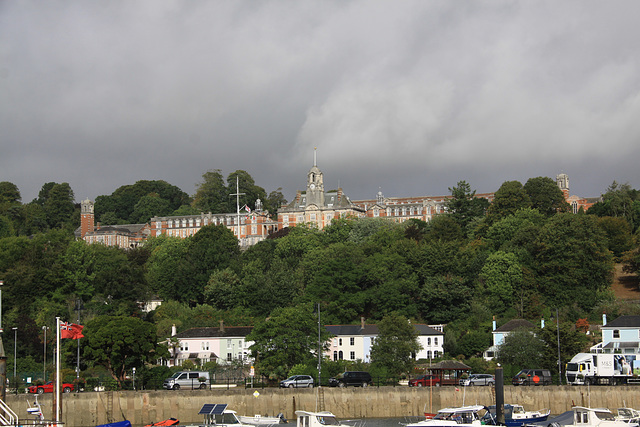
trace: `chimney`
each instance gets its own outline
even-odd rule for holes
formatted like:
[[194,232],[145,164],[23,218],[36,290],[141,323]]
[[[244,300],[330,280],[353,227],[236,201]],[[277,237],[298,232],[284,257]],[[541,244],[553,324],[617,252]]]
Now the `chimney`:
[[221,331],[219,332],[224,332],[224,321],[221,319],[219,323],[220,325],[219,329]]
[[177,331],[176,326],[177,325],[173,324],[171,330],[171,335],[172,337],[176,335],[177,335]]
[[607,322],[606,314],[604,312],[602,318],[603,319],[602,322],[603,322],[603,326],[606,326]]
[[361,317],[361,329],[363,330],[365,327],[365,317]]
[[544,329],[545,325],[545,321],[543,317],[541,320],[541,328]]
[[492,327],[493,329],[491,330],[495,331],[496,329],[496,323],[495,316],[493,316]]

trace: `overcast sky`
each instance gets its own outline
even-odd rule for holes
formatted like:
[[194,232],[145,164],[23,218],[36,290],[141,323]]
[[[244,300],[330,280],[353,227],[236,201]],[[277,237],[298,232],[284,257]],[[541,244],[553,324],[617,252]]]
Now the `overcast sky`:
[[16,183],[25,203],[32,200],[45,182],[69,182],[78,200],[112,193],[117,187],[141,180],[163,179],[192,195],[204,172],[219,168],[225,177],[236,169],[246,170],[267,193],[280,187],[289,201],[305,184],[315,148],[327,190],[340,186],[351,199],[373,198],[380,188],[385,196],[444,195],[462,179],[479,192],[496,191],[504,181],[568,173],[573,194],[588,197],[601,195],[614,179],[640,190],[640,7],[639,1],[384,1],[221,1],[0,1],[0,180]]

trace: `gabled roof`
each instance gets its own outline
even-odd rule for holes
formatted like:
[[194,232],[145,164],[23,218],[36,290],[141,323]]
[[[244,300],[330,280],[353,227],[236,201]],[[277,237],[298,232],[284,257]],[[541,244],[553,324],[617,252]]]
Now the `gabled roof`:
[[517,329],[534,329],[536,326],[532,323],[526,320],[522,319],[514,319],[509,321],[500,327],[497,328],[494,332],[510,332]]
[[[332,335],[337,336],[355,336],[359,335],[366,336],[375,336],[379,334],[379,330],[377,325],[365,324],[363,329],[361,325],[325,325],[325,329]],[[420,336],[435,335],[444,335],[443,333],[432,328],[425,324],[412,324]]]
[[461,362],[454,360],[444,360],[434,365],[429,369],[434,370],[471,370],[471,367]]
[[623,315],[608,323],[601,328],[625,328],[623,327],[635,328],[640,327],[640,316],[634,315]]
[[201,338],[224,337],[245,337],[252,331],[253,327],[251,326],[224,326],[224,328],[214,327],[207,327],[191,328],[175,335],[176,338]]

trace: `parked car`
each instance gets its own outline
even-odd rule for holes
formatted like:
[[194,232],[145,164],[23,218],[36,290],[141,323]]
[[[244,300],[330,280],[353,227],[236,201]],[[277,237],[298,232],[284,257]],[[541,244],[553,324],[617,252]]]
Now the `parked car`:
[[462,386],[493,386],[495,383],[495,376],[488,374],[471,374],[468,378],[459,380],[459,384]]
[[313,388],[314,384],[314,380],[311,376],[307,375],[293,375],[286,379],[281,381],[279,385],[282,388],[287,388],[302,387]]
[[517,374],[512,378],[512,385],[551,385],[552,381],[551,372],[547,369],[523,369]]
[[[55,385],[54,381],[50,381],[46,383],[41,385],[33,385],[28,387],[28,392],[31,393],[38,394],[49,393],[53,393]],[[64,393],[69,393],[74,391],[74,384],[70,383],[61,383],[61,391]]]
[[368,372],[360,371],[347,371],[337,377],[329,378],[329,385],[332,387],[359,386],[366,387],[373,384],[372,377]]
[[175,373],[169,378],[165,379],[163,383],[163,388],[170,390],[178,390],[182,388],[189,389],[205,389],[210,378],[209,376],[209,372],[203,371],[180,371]]
[[422,375],[414,379],[409,380],[408,385],[412,387],[436,386],[440,386],[440,378],[433,375]]

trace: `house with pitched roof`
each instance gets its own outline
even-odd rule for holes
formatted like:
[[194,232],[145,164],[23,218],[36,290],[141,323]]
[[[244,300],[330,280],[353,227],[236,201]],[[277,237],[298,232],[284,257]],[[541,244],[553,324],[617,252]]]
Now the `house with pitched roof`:
[[169,366],[180,366],[187,360],[194,362],[206,363],[212,361],[216,361],[220,364],[229,364],[235,361],[246,361],[250,352],[249,347],[254,343],[246,340],[246,336],[252,331],[253,326],[225,326],[221,319],[219,327],[207,327],[191,328],[177,334],[175,324],[172,329],[172,336],[175,340],[175,345],[169,348],[171,358],[165,362]]
[[[503,343],[506,336],[518,329],[529,329],[533,330],[536,326],[532,322],[522,319],[514,319],[497,328],[495,317],[493,323],[493,345],[484,351],[483,358],[488,361],[496,357],[499,346]],[[541,322],[541,326],[544,327],[544,318]]]
[[[329,343],[329,348],[324,355],[332,360],[360,360],[366,362],[370,362],[371,347],[379,333],[377,325],[371,324],[366,324],[362,317],[360,325],[326,325],[325,327],[332,337]],[[443,325],[412,324],[418,333],[418,340],[423,348],[413,357],[416,359],[429,359],[436,358],[443,354],[443,342],[444,340]]]
[[602,342],[590,348],[591,353],[607,353],[630,354],[640,354],[640,316],[630,315],[624,315],[617,318],[608,324],[606,314],[603,315],[602,338]]

